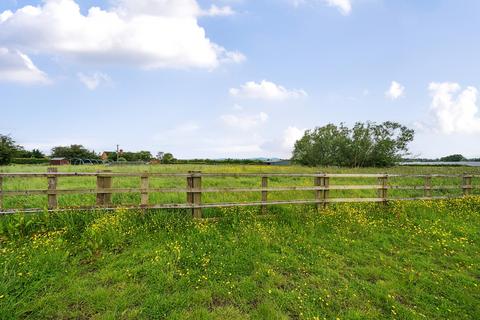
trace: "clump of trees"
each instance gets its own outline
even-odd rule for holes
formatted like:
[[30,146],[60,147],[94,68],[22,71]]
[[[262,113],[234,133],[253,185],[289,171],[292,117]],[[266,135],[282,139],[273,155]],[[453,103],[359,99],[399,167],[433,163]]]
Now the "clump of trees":
[[454,162],[467,161],[467,158],[460,154],[452,154],[454,155],[450,155],[440,158],[440,161],[449,162]]
[[309,166],[335,166],[358,167],[383,167],[392,166],[408,153],[408,144],[414,139],[414,130],[408,128],[398,123],[389,121],[378,124],[374,122],[358,122],[351,128],[341,124],[339,126],[332,124],[306,131],[303,137],[296,142],[293,154],[292,160],[297,163]]
[[23,146],[17,145],[15,141],[9,136],[0,134],[0,165],[7,165],[11,163],[22,164],[39,164],[44,163],[48,161],[45,156],[41,151],[37,149],[33,149],[32,151],[25,150]]
[[82,145],[78,144],[74,144],[69,146],[58,146],[53,148],[51,152],[51,157],[56,158],[61,158],[72,159],[76,158],[85,159],[100,159],[99,155],[93,151],[89,150]]

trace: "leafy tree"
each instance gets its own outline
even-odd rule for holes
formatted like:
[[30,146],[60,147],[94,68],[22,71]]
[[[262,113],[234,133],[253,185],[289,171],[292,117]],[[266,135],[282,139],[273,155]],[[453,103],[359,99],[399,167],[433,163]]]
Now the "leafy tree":
[[83,146],[75,144],[76,145],[54,147],[51,153],[51,157],[65,158],[70,159],[76,158],[85,159],[99,159],[99,157],[94,151],[90,151]]
[[15,155],[16,158],[32,158],[41,159],[45,158],[45,156],[40,150],[36,149],[34,149],[31,151],[26,150],[22,147],[18,147],[16,152]]
[[12,159],[16,154],[18,150],[20,147],[16,145],[14,140],[9,136],[0,134],[0,165],[6,165],[10,164]]
[[459,154],[455,154],[451,155],[440,158],[440,161],[451,162],[456,162],[465,161],[467,160],[463,155]]
[[32,157],[32,158],[36,158],[38,159],[45,158],[45,154],[38,149],[34,149],[31,151]]
[[414,131],[406,127],[394,122],[386,122],[379,124],[372,122],[363,123],[357,122],[351,129],[342,124],[338,126],[331,124],[306,131],[303,137],[296,142],[292,160],[300,164],[312,166],[331,166],[368,167],[366,166],[384,167],[394,165],[404,155],[408,152],[408,143],[412,141],[414,136]]
[[165,153],[162,158],[162,163],[167,164],[171,164],[176,162],[176,160],[172,154],[170,153]]

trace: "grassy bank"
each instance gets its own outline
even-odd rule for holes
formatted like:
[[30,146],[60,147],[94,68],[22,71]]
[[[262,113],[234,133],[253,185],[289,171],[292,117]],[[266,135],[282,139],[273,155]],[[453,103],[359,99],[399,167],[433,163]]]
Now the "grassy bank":
[[414,319],[476,319],[480,313],[479,263],[480,198],[469,198],[456,200],[429,202],[393,203],[386,207],[373,204],[334,206],[318,215],[310,206],[272,208],[273,217],[259,219],[255,209],[221,210],[221,220],[193,221],[185,212],[151,212],[144,214],[132,211],[67,213],[31,216],[13,216],[0,219],[0,271],[0,318],[69,318],[124,319],[137,318],[200,319],[358,319],[371,318]]

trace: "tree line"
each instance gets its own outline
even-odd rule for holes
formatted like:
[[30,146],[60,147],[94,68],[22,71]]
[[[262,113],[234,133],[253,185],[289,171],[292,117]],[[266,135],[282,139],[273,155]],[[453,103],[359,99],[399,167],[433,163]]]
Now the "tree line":
[[[48,157],[44,153],[37,149],[27,150],[22,146],[16,143],[13,138],[7,135],[0,134],[0,165],[7,165],[12,163],[23,164],[39,164],[48,162],[49,158],[63,158],[70,160],[81,159],[100,160],[102,155],[79,144],[75,144],[68,146],[58,146],[53,148]],[[127,152],[118,153],[114,152],[107,152],[107,161],[146,161],[157,160],[163,163],[174,163],[176,160],[171,153],[159,153],[156,158],[152,156],[151,151]]]

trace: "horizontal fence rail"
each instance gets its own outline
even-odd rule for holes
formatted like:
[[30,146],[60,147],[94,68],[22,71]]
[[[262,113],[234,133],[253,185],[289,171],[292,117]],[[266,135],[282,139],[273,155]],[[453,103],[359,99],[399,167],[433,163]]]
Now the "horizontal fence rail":
[[[266,213],[268,205],[315,204],[319,211],[330,203],[370,202],[385,203],[394,200],[420,200],[443,199],[469,195],[480,187],[472,183],[474,178],[480,178],[480,175],[464,174],[433,174],[429,175],[397,174],[339,174],[317,173],[203,173],[199,171],[191,171],[187,173],[163,173],[141,172],[128,173],[104,171],[98,172],[57,172],[57,168],[48,168],[47,173],[0,173],[0,214],[12,214],[18,212],[31,213],[45,211],[61,211],[85,209],[113,209],[117,208],[138,209],[191,209],[193,217],[202,218],[202,208],[259,206],[262,213]],[[202,194],[213,193],[258,193],[261,197],[261,201],[233,202],[218,202],[208,203],[202,202]],[[224,180],[228,178],[258,178],[258,187],[202,187],[202,179],[217,179]],[[43,194],[47,199],[47,205],[43,208],[20,208],[21,206],[10,208],[5,208],[5,197],[38,196]],[[62,195],[96,195],[96,202],[90,206],[63,207],[58,205],[58,198]],[[12,179],[38,179],[44,178],[46,189],[6,189],[6,181]],[[96,188],[58,188],[59,180],[65,178],[75,179],[82,178],[96,178]],[[269,193],[283,192],[310,191],[315,195],[310,199],[282,200],[268,200]],[[186,201],[182,203],[151,203],[150,195],[157,193],[184,193]],[[183,187],[166,187],[162,188],[150,187],[151,178],[182,178],[186,180]],[[311,179],[311,186],[269,186],[270,181],[281,178],[306,178]],[[371,190],[376,191],[376,197],[331,197],[331,191],[344,191],[347,190]],[[140,202],[134,205],[128,204],[113,205],[112,200],[112,194],[132,194],[140,194]],[[139,178],[139,186],[125,188],[113,187],[114,178]],[[354,185],[344,184],[331,184],[332,180],[345,181],[345,178],[356,179],[360,178],[371,179],[376,179],[375,183]],[[405,197],[392,197],[389,191],[397,190],[415,190],[423,191],[422,195]],[[391,182],[396,178],[413,179],[417,182],[422,181],[422,185],[396,185]],[[458,179],[458,185],[432,185],[432,179]],[[444,191],[459,190],[459,195],[451,195],[433,196],[431,191]]]

